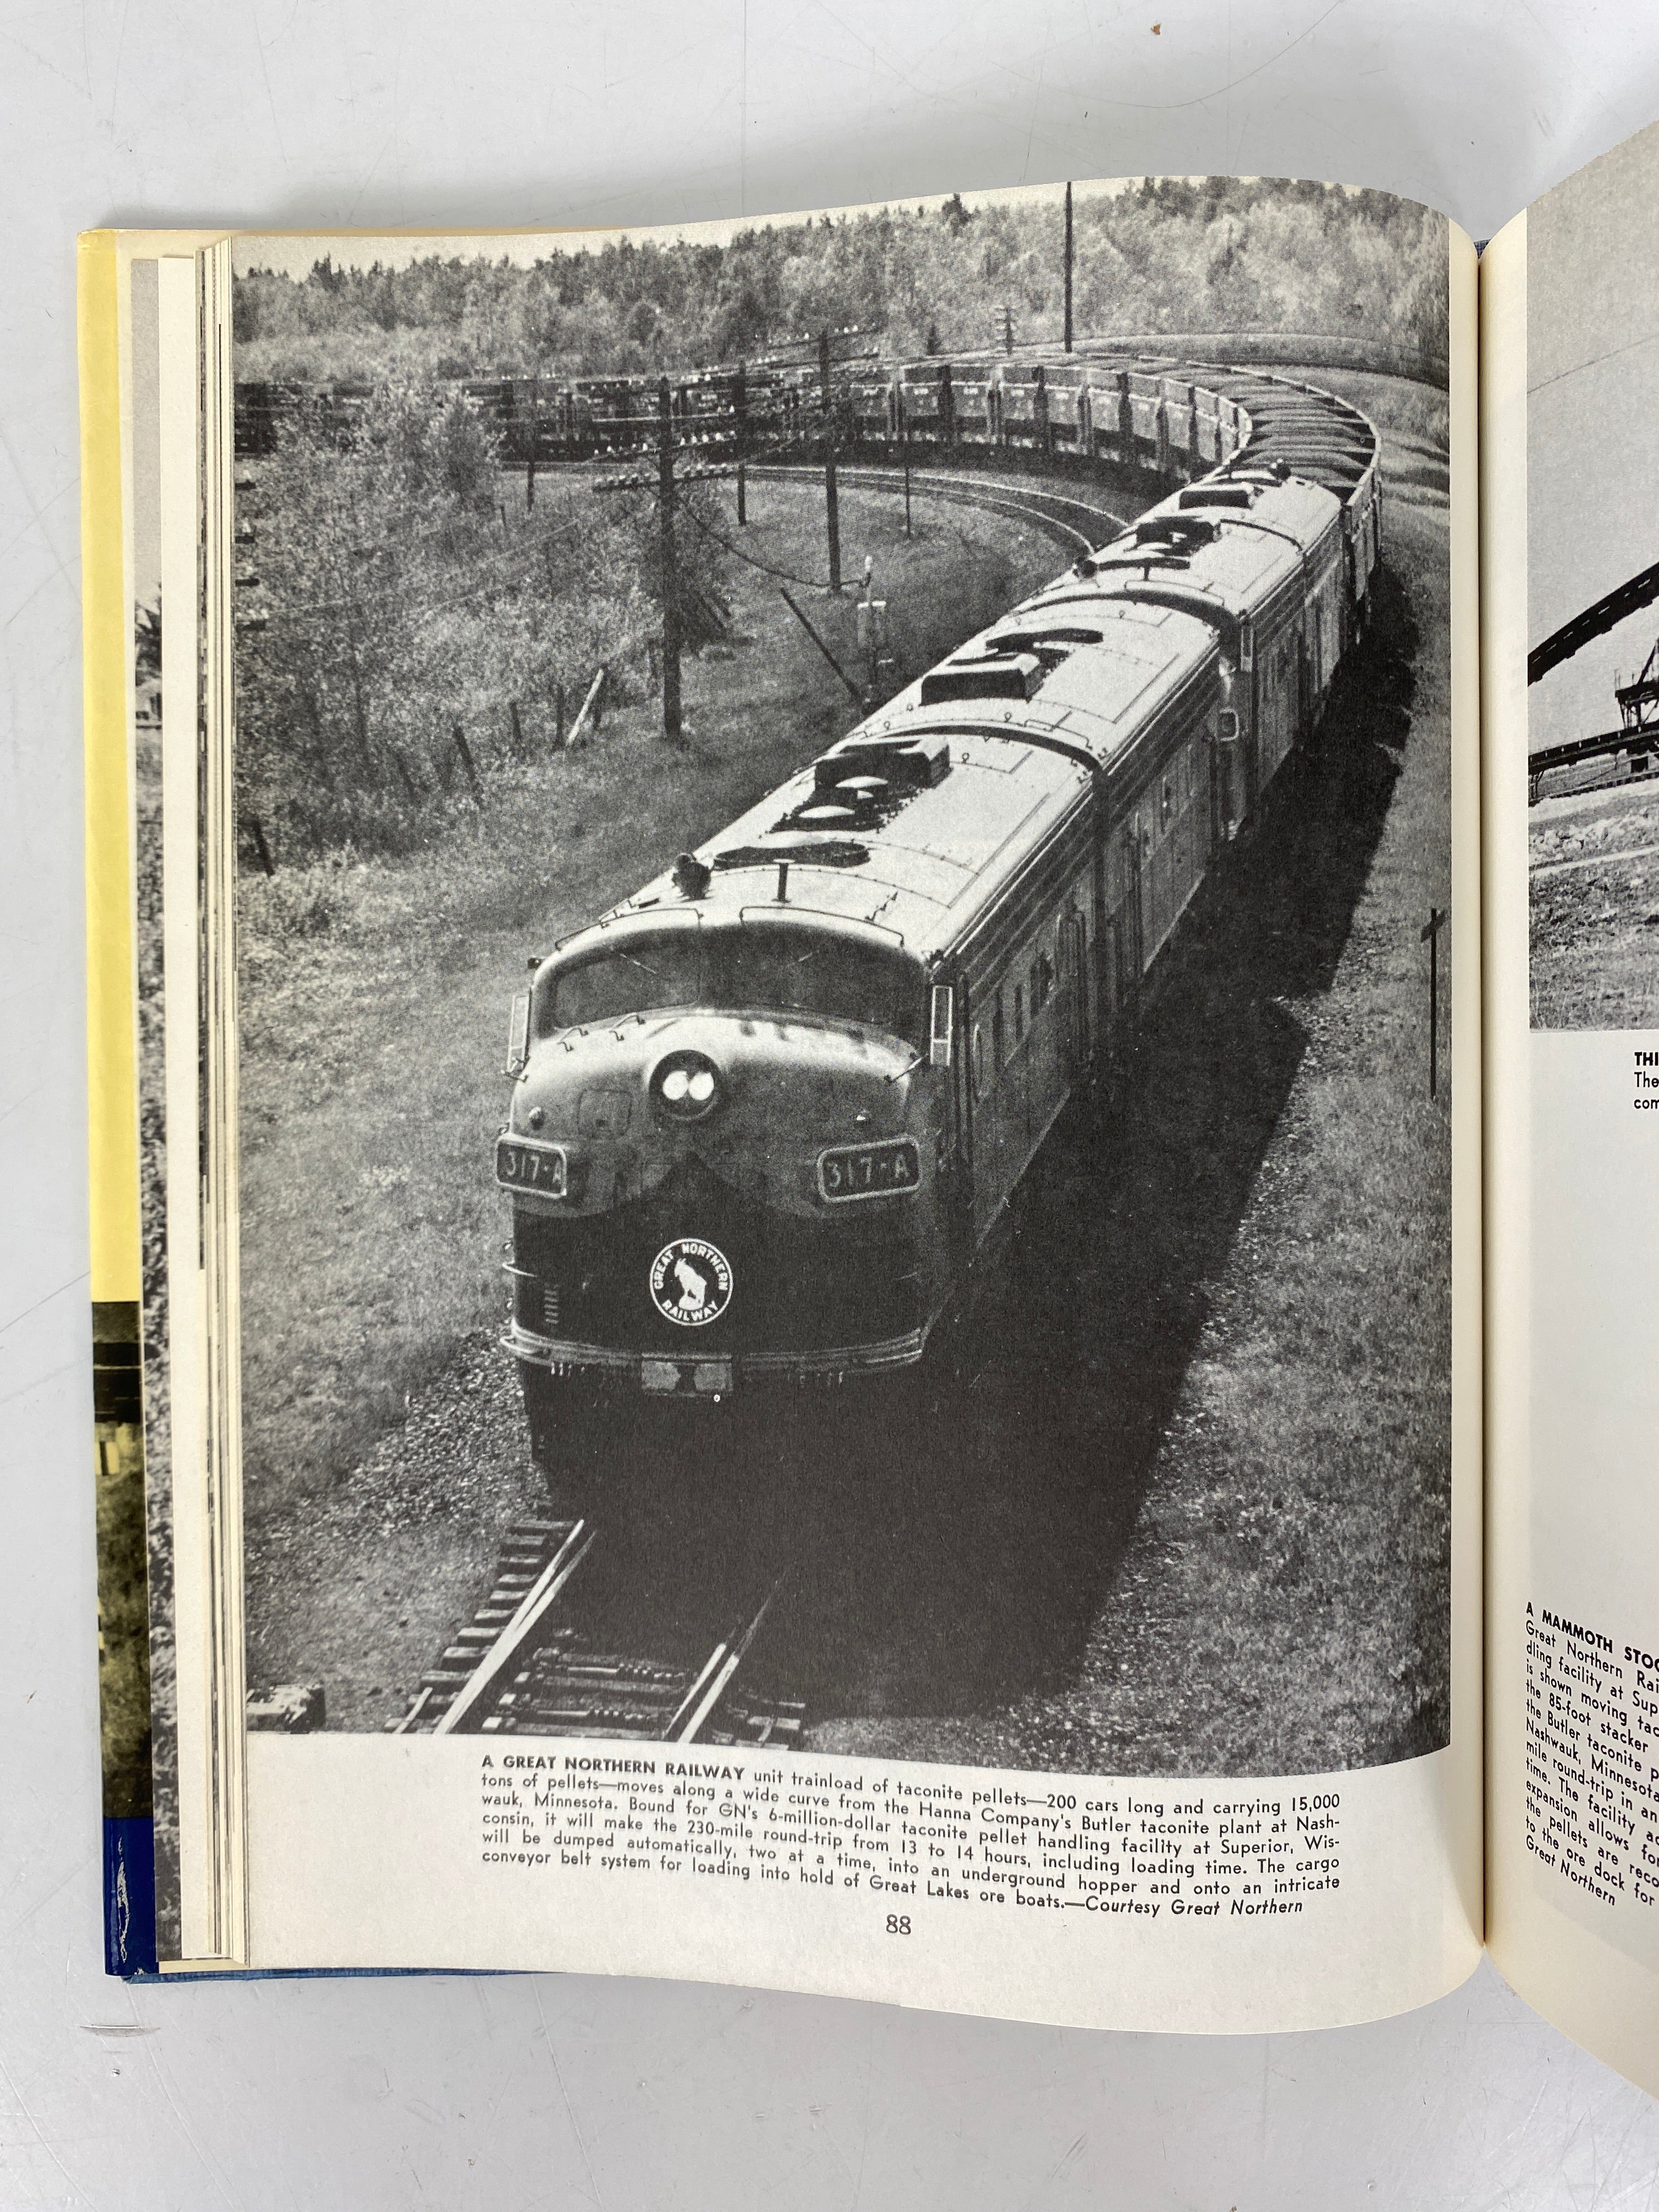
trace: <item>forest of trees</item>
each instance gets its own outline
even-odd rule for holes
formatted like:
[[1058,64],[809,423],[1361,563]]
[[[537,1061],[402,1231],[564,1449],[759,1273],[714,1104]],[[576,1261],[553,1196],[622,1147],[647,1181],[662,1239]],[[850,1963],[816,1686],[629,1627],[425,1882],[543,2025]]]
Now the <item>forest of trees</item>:
[[[238,279],[234,297],[237,380],[352,384],[368,393],[344,437],[319,398],[300,398],[239,496],[238,774],[244,811],[286,855],[339,848],[395,850],[439,835],[448,805],[466,805],[469,761],[544,749],[596,668],[608,669],[621,696],[650,689],[661,617],[655,501],[647,494],[605,500],[556,473],[544,479],[532,509],[504,492],[490,427],[453,380],[468,375],[635,374],[757,357],[805,330],[860,327],[888,357],[993,345],[1008,314],[1022,343],[1059,337],[1062,294],[1062,208],[1058,193],[969,209],[958,197],[930,210],[893,209],[740,231],[725,245],[684,240],[554,252],[525,267],[501,258],[426,258],[399,270],[319,262],[301,278],[258,270]],[[1074,320],[1079,335],[1274,330],[1388,342],[1427,369],[1445,356],[1447,289],[1444,222],[1389,196],[1310,184],[1210,179],[1077,196]],[[726,557],[690,496],[682,538],[681,584],[708,606]]]
[[[489,771],[516,750],[539,756],[556,739],[559,696],[573,720],[585,686],[603,666],[613,701],[646,684],[662,617],[656,507],[646,496],[597,500],[589,483],[544,479],[532,509],[500,500],[499,459],[488,424],[464,397],[431,384],[389,380],[376,388],[343,441],[314,405],[301,405],[285,422],[277,453],[263,460],[239,497],[238,780],[242,814],[287,858],[350,845],[362,851],[404,849],[441,834],[447,804],[468,805],[474,766]],[[721,547],[696,526],[702,501],[687,488],[678,586],[689,628],[719,592]],[[140,611],[141,651],[149,611]]]
[[[325,256],[301,279],[258,270],[239,279],[234,299],[239,378],[316,380],[487,375],[632,374],[750,359],[805,331],[854,326],[878,331],[881,350],[898,356],[992,344],[1009,310],[1021,342],[1058,339],[1062,315],[1062,215],[1059,195],[969,208],[957,196],[933,209],[892,208],[739,231],[726,245],[684,240],[553,252],[525,267],[501,258],[428,258],[403,269],[341,267]],[[1075,210],[1074,322],[1079,335],[1282,330],[1386,340],[1435,364],[1446,354],[1445,225],[1432,211],[1386,195],[1313,183],[1220,179],[1152,180],[1115,194],[1078,192]]]

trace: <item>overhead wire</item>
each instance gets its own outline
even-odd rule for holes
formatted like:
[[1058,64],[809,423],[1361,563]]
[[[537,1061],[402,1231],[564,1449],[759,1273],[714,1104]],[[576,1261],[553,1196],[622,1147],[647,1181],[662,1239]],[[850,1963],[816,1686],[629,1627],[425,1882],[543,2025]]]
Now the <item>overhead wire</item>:
[[700,530],[745,564],[781,580],[796,583],[806,588],[826,591],[830,588],[829,577],[808,577],[770,562],[745,550],[703,519],[690,503],[678,507]]

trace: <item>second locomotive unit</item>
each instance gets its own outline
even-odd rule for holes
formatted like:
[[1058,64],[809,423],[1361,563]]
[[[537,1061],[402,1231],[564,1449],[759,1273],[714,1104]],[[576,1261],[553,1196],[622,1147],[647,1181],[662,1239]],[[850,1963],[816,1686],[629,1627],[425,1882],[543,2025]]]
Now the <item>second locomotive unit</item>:
[[495,1165],[513,1208],[511,1352],[519,1362],[538,1449],[546,1451],[562,1386],[575,1380],[706,1401],[774,1380],[866,1376],[915,1362],[1050,1127],[1114,1036],[1210,865],[1322,709],[1338,662],[1362,623],[1377,551],[1380,487],[1373,456],[1346,496],[1250,449],[1179,491],[931,670],[753,809],[541,962],[516,1012],[515,1087]]

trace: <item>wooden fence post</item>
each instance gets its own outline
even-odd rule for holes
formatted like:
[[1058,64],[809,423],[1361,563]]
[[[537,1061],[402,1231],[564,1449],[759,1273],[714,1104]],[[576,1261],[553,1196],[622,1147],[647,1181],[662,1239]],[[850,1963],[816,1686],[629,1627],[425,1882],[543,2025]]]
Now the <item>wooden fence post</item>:
[[453,746],[467,776],[476,806],[482,812],[483,806],[483,799],[480,781],[473,757],[464,734],[461,724],[458,721],[453,726]]
[[562,750],[566,743],[566,726],[567,698],[565,684],[561,680],[555,686],[556,750]]
[[570,729],[568,742],[573,748],[581,735],[590,714],[596,708],[605,682],[606,670],[602,666],[594,677]]

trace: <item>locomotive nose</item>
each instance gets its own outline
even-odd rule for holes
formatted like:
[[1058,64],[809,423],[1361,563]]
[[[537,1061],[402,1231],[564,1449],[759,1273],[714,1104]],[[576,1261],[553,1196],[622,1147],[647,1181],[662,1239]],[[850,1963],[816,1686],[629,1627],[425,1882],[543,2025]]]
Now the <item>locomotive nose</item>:
[[647,1092],[657,1109],[672,1121],[689,1122],[702,1120],[716,1110],[726,1093],[726,1083],[720,1068],[705,1051],[683,1047],[664,1055],[652,1070],[647,1083]]

